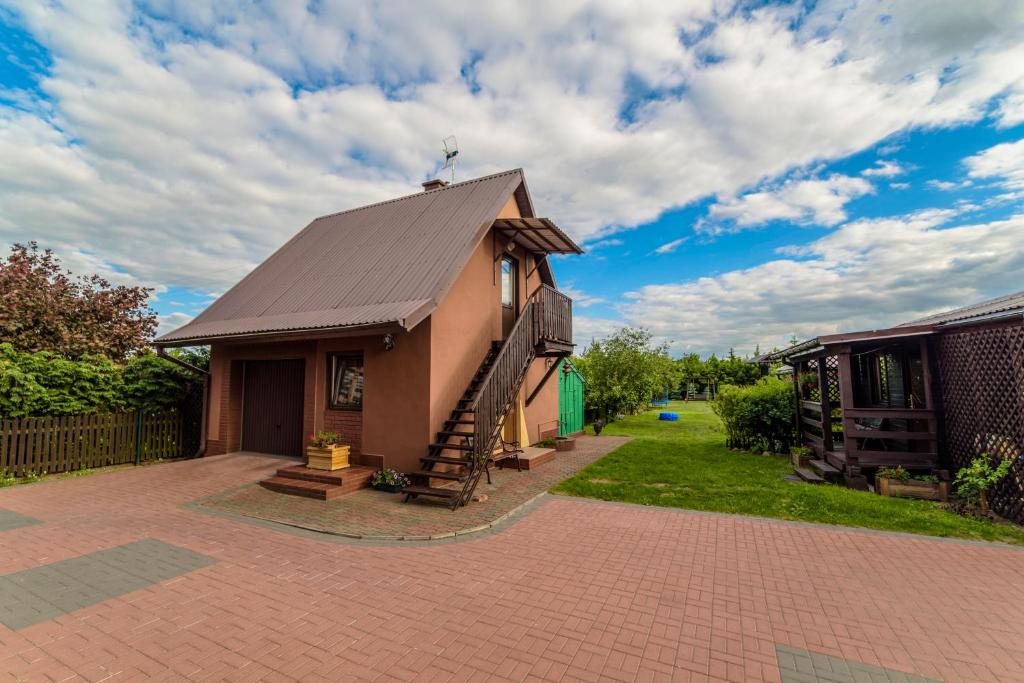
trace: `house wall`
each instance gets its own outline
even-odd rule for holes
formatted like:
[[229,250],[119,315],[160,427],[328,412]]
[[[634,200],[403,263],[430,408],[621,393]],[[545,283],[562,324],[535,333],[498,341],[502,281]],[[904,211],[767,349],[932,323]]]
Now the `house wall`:
[[[494,258],[504,251],[507,240],[491,233],[481,242],[441,303],[431,316],[430,409],[431,436],[441,428],[477,370],[491,343],[502,338],[502,316],[500,278],[500,259]],[[520,440],[526,443],[536,443],[545,429],[557,432],[558,406],[557,381],[552,377],[531,405],[522,411]],[[540,275],[532,266],[531,259],[522,247],[518,247],[511,253],[519,262],[519,300],[520,307],[540,283]],[[536,359],[530,369],[517,404],[522,406],[526,398],[543,376],[546,369],[545,359]],[[521,216],[514,197],[510,197],[497,218],[517,218]]]
[[[244,361],[301,358],[306,361],[303,415],[303,432],[309,434],[323,430],[340,432],[351,446],[354,463],[378,466],[384,465],[404,470],[415,467],[429,440],[429,405],[423,398],[429,392],[430,320],[423,322],[412,331],[395,333],[397,345],[389,352],[383,348],[383,334],[359,337],[339,337],[270,343],[216,344],[211,348],[211,373],[207,453],[213,455],[236,451],[241,448],[242,370]],[[364,396],[362,411],[335,410],[328,407],[327,355],[337,351],[362,351],[364,359]]]

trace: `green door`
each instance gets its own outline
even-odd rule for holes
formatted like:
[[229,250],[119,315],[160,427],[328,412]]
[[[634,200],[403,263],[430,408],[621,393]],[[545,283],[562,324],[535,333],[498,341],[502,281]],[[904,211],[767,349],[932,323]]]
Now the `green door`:
[[[584,399],[583,395],[584,383],[581,377],[572,365],[563,360],[558,372],[559,376],[559,435],[568,435],[583,431],[584,411]],[[570,369],[568,373],[564,372],[566,367]]]

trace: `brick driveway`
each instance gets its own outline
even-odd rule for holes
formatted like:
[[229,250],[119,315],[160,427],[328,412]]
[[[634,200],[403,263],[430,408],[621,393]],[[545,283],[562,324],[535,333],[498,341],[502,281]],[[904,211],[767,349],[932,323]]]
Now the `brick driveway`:
[[[485,536],[433,544],[373,545],[292,532],[183,507],[185,503],[267,475],[279,461],[249,456],[225,456],[0,490],[0,507],[12,521],[0,531],[0,578],[29,605],[47,576],[64,576],[67,592],[38,598],[60,610],[65,594],[87,603],[95,597],[103,562],[119,562],[133,589],[120,595],[107,576],[101,601],[13,630],[0,624],[0,679],[79,679],[318,680],[528,680],[819,680],[855,680],[900,680],[897,670],[945,680],[1024,680],[1024,552],[997,547],[552,497],[524,517]],[[71,567],[89,567],[90,574],[77,577]]]

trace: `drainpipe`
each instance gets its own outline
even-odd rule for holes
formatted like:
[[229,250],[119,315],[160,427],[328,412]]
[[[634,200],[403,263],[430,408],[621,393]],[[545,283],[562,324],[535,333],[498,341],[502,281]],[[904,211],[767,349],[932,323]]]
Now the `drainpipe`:
[[201,375],[203,379],[202,398],[200,442],[197,451],[192,457],[197,458],[205,455],[207,444],[208,400],[210,374],[209,372],[168,354],[163,346],[155,346],[158,357],[165,359],[187,370]]

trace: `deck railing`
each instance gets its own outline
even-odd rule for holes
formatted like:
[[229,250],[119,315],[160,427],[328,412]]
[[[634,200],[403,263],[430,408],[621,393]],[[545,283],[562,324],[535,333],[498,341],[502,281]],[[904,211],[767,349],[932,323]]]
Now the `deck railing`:
[[536,335],[537,339],[543,341],[552,341],[567,344],[572,344],[572,300],[561,292],[547,285],[541,285],[530,299],[535,302],[539,312],[535,315]]

